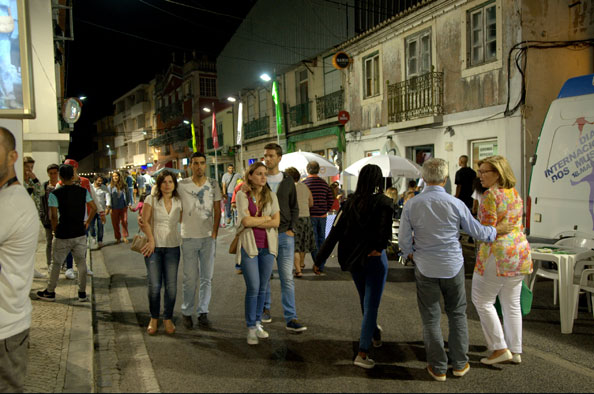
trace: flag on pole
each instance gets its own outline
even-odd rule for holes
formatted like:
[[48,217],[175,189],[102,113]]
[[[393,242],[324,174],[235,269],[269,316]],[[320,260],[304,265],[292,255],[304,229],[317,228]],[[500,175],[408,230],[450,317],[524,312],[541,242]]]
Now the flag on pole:
[[195,128],[193,120],[192,119],[191,126],[192,138],[192,142],[193,152],[197,152],[196,140],[195,129]]
[[275,106],[276,114],[277,135],[281,135],[282,133],[282,114],[278,89],[278,85],[276,81],[274,81],[272,85],[272,95]]
[[213,107],[212,126],[212,133],[213,147],[215,150],[219,148],[218,136],[217,132],[216,123],[216,115]]

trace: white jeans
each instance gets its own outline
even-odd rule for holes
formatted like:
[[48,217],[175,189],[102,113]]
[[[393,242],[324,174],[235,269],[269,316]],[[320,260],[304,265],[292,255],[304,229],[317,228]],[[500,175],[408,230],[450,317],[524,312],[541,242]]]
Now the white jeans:
[[[483,277],[474,271],[472,283],[472,301],[476,308],[480,318],[482,329],[486,339],[489,350],[493,351],[507,348],[513,353],[522,353],[522,317],[520,303],[523,275],[509,277],[497,276],[495,259],[492,255],[486,263]],[[497,295],[502,308],[503,320],[503,329],[494,305]]]

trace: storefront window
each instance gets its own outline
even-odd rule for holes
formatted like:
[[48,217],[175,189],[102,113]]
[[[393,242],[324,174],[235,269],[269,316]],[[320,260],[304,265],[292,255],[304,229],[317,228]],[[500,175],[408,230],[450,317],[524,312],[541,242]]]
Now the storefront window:
[[473,141],[471,144],[471,152],[472,168],[476,170],[478,167],[478,161],[490,156],[498,155],[498,146],[497,139],[491,139],[487,140]]

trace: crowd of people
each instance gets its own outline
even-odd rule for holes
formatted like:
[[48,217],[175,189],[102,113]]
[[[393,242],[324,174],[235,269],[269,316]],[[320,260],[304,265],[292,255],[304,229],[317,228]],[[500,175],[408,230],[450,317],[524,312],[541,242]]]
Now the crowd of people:
[[[393,218],[400,218],[399,244],[403,254],[414,261],[418,307],[422,322],[428,374],[438,381],[445,381],[449,363],[455,376],[462,377],[469,371],[464,261],[459,240],[462,229],[479,243],[472,283],[472,301],[478,312],[490,353],[480,363],[521,362],[522,344],[522,323],[520,307],[521,278],[532,271],[531,252],[522,228],[522,202],[515,188],[515,178],[506,159],[497,155],[478,161],[479,190],[465,156],[460,157],[455,196],[447,192],[448,166],[444,159],[429,159],[422,166],[423,191],[413,181],[402,195],[393,186],[384,192],[385,182],[379,166],[369,165],[362,168],[354,193],[344,200],[337,184],[329,184],[319,176],[319,163],[309,162],[305,179],[296,168],[279,169],[283,149],[273,142],[264,146],[264,161],[251,164],[244,174],[235,173],[233,165],[228,167],[221,184],[206,175],[206,155],[195,151],[189,160],[192,176],[178,181],[176,174],[163,170],[154,182],[138,174],[136,181],[127,173],[114,171],[109,177],[97,176],[92,182],[78,175],[78,163],[71,159],[47,167],[49,180],[41,185],[33,172],[34,159],[26,157],[23,187],[19,187],[14,168],[18,156],[11,131],[0,127],[0,212],[6,223],[0,230],[0,272],[15,280],[0,283],[0,293],[9,304],[0,306],[0,341],[12,344],[10,354],[0,352],[0,389],[21,390],[32,307],[28,295],[34,273],[34,262],[39,220],[45,229],[49,278],[46,289],[37,293],[41,300],[54,301],[58,275],[71,254],[78,270],[78,300],[86,303],[86,249],[88,232],[95,247],[102,247],[106,215],[111,215],[116,243],[128,243],[127,210],[138,211],[138,224],[148,240],[141,250],[146,266],[150,320],[146,329],[149,335],[157,334],[161,317],[165,333],[172,335],[177,331],[172,319],[176,301],[178,269],[183,255],[181,321],[187,330],[196,324],[206,329],[212,325],[208,318],[217,239],[221,221],[221,201],[225,205],[223,222],[228,225],[236,219],[236,265],[245,282],[245,324],[249,346],[269,337],[264,324],[271,322],[271,275],[276,261],[280,282],[285,329],[296,334],[308,330],[297,314],[294,278],[303,277],[305,253],[312,253],[314,274],[323,276],[326,261],[338,243],[338,261],[342,270],[350,272],[359,296],[362,318],[358,353],[352,363],[368,370],[376,365],[370,356],[372,349],[382,346],[382,329],[376,322],[388,271],[387,247],[392,239]],[[445,351],[440,323],[442,296],[449,322],[449,361]],[[497,296],[502,306],[505,325],[501,324],[494,306]],[[329,213],[337,212],[326,239],[326,223]]]

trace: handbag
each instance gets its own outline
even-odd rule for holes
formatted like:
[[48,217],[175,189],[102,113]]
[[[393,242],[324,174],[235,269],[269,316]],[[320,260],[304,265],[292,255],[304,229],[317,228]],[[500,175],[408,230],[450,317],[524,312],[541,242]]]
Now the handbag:
[[14,19],[11,15],[10,6],[8,9],[8,15],[2,16],[0,16],[0,33],[12,33],[14,29]]
[[229,253],[232,254],[237,254],[237,250],[240,234],[246,229],[242,229],[242,230],[237,232],[229,247]]
[[[149,242],[148,238],[145,234],[141,234],[139,228],[139,231],[134,237],[131,243],[131,245],[130,249],[135,252],[142,254],[142,248]],[[151,213],[151,230],[153,230],[154,217],[155,213],[155,209],[153,209]]]
[[[524,281],[522,281],[522,287],[520,297],[520,303],[522,316],[527,316],[530,312],[533,299],[533,294],[529,287],[528,287]],[[502,311],[498,296],[494,305],[496,309],[499,316],[502,317]]]

